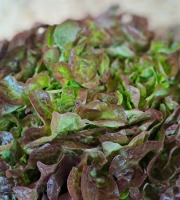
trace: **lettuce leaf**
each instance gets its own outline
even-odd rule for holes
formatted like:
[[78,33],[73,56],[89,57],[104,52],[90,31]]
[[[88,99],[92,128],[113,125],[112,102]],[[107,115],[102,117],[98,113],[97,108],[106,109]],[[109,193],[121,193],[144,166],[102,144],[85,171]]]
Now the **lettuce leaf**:
[[38,25],[13,37],[11,41],[0,41],[0,199],[17,200],[110,200],[171,199],[179,199],[180,153],[180,94],[179,83],[180,79],[179,64],[179,54],[180,46],[173,36],[169,37],[168,33],[158,37],[148,27],[148,21],[143,17],[131,15],[127,22],[125,13],[118,14],[115,6],[108,11],[95,18],[89,17],[80,21],[69,20],[57,25]]

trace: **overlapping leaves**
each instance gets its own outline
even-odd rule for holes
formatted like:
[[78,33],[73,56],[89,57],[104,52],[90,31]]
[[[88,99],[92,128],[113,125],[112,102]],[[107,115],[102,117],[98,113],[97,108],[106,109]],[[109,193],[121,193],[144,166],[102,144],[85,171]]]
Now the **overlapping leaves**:
[[145,199],[179,199],[180,151],[180,126],[179,63],[179,54],[180,45],[170,40],[158,40],[153,37],[154,33],[148,30],[147,19],[132,15],[130,21],[124,22],[125,14],[116,15],[114,8],[94,19],[89,18],[78,21],[68,20],[61,24],[52,26],[43,25],[37,26],[30,30],[16,35],[10,42],[4,41],[0,43],[0,181],[0,199],[37,200],[107,200],[132,199],[136,200]]

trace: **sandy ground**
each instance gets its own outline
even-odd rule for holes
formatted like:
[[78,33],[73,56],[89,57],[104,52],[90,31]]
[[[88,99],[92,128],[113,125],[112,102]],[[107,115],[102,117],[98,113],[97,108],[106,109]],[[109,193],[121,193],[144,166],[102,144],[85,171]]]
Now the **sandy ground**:
[[175,25],[180,25],[180,0],[0,0],[0,39],[10,38],[16,33],[23,30],[30,28],[33,24],[37,22],[41,22],[50,24],[54,24],[59,23],[68,18],[80,19],[88,15],[96,16],[107,9],[111,6],[115,4],[120,5],[121,9],[124,11],[132,12],[138,14],[148,17],[152,29],[156,29],[160,31],[168,27]]

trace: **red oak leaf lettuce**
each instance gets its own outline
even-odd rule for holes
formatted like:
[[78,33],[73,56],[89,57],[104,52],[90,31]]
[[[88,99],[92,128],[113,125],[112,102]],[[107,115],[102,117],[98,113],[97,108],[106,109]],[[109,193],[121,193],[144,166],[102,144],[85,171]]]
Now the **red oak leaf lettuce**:
[[173,34],[164,33],[162,37],[149,30],[147,19],[138,16],[125,13],[118,14],[115,6],[96,18],[88,17],[82,20],[69,20],[57,25],[38,25],[13,37],[11,41],[0,41],[0,199],[17,200],[123,200],[158,199],[179,199],[180,153],[180,90],[179,55],[180,45],[176,40]]

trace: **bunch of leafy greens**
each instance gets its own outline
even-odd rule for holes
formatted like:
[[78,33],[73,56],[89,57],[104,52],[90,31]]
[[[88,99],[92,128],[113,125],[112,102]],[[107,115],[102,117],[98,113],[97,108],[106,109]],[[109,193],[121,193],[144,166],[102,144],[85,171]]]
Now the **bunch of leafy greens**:
[[132,15],[128,22],[126,16],[118,14],[112,9],[95,19],[89,18],[79,21],[68,20],[61,24],[53,26],[41,25],[15,36],[10,42],[4,40],[0,44],[0,199],[13,200],[101,200],[180,199],[180,112],[180,92],[179,53],[180,45],[174,42],[172,36],[164,40],[155,38],[154,33],[148,30],[147,19]]

